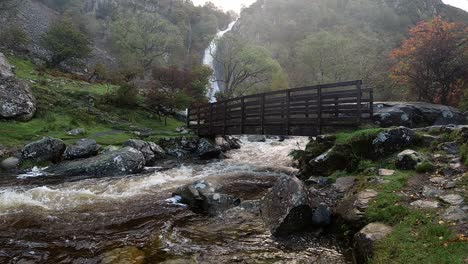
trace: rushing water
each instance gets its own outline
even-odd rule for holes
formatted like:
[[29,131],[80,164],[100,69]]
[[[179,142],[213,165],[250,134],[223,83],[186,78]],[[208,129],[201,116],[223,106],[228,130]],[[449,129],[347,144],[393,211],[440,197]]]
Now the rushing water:
[[216,217],[197,215],[183,206],[171,203],[168,199],[175,188],[198,179],[224,181],[234,192],[242,190],[247,199],[256,199],[280,175],[295,173],[288,154],[292,149],[303,148],[307,140],[303,138],[293,138],[282,142],[270,140],[266,143],[251,143],[244,140],[242,149],[229,152],[227,159],[201,164],[187,164],[164,171],[126,177],[67,181],[38,176],[33,181],[12,176],[4,176],[1,182],[5,185],[0,188],[0,263],[163,263],[241,263],[313,263],[335,263],[344,261],[341,250],[333,240],[317,239],[313,236],[295,237],[286,244],[272,239],[258,216],[240,208],[233,209]]
[[231,22],[226,30],[220,31],[217,34],[214,40],[210,43],[209,47],[205,50],[205,52],[203,60],[203,64],[208,65],[212,70],[213,68],[213,75],[211,79],[211,86],[208,92],[207,98],[208,97],[210,101],[211,102],[216,102],[216,98],[215,97],[216,93],[220,91],[219,84],[217,80],[216,73],[215,63],[213,55],[216,54],[217,48],[217,42],[221,37],[232,29],[236,22],[236,21],[232,22]]

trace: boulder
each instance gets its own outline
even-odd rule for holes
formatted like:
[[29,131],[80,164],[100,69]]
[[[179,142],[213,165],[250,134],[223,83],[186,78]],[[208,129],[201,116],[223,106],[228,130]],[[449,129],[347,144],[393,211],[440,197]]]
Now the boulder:
[[219,158],[219,157],[222,152],[221,148],[212,143],[211,141],[205,138],[201,138],[198,143],[197,149],[196,151],[199,158],[204,159],[208,159]]
[[123,143],[123,147],[131,147],[138,150],[144,155],[145,159],[145,165],[149,166],[154,164],[157,160],[165,158],[165,152],[161,147],[156,144],[152,142],[147,142],[142,140],[132,139]]
[[69,160],[85,158],[88,158],[97,155],[101,147],[101,146],[97,144],[95,140],[91,139],[80,139],[73,145],[67,147],[64,153],[64,159]]
[[130,147],[126,147],[119,150],[105,153],[91,158],[65,162],[51,167],[46,170],[46,172],[54,175],[65,176],[90,176],[95,177],[118,176],[134,174],[143,171],[145,163],[145,156],[139,151]]
[[38,141],[30,143],[23,148],[21,156],[22,161],[30,161],[38,163],[45,162],[50,162],[57,163],[62,160],[62,155],[65,151],[66,147],[65,143],[61,140],[47,137]]
[[194,153],[195,153],[198,147],[198,138],[179,137],[181,138],[167,138],[159,140],[159,145],[166,151],[167,155],[183,159],[188,158]]
[[463,113],[456,109],[448,106],[417,102],[383,102],[374,104],[374,114],[373,118],[374,122],[382,127],[400,126],[413,127],[421,127],[437,125],[445,125],[452,124],[459,125],[466,124],[467,120]]
[[13,73],[11,65],[9,63],[3,53],[0,52],[0,79],[14,77],[14,73]]
[[338,192],[342,192],[342,193],[346,192],[351,189],[354,185],[356,180],[355,177],[350,177],[339,177],[333,185]]
[[311,159],[308,163],[308,167],[307,169],[312,175],[329,176],[336,171],[341,170],[351,169],[356,166],[355,159],[353,159],[351,147],[347,145],[335,145],[324,153],[317,157]]
[[215,144],[219,147],[220,147],[223,152],[227,152],[227,151],[235,149],[240,149],[240,141],[237,139],[231,136],[217,136],[215,139]]
[[404,127],[397,127],[399,128],[390,129],[379,133],[376,137],[372,142],[372,146],[375,153],[379,155],[384,156],[395,152],[403,149],[412,145],[416,141],[416,136],[415,132],[408,128]]
[[86,130],[83,128],[77,128],[73,129],[69,131],[67,131],[67,135],[74,136],[84,135],[86,134]]
[[396,166],[397,168],[405,170],[412,170],[416,168],[416,166],[424,161],[424,157],[418,152],[413,150],[404,150],[397,155]]
[[269,191],[261,201],[261,215],[264,222],[274,236],[282,236],[303,230],[312,225],[313,210],[316,206],[313,205],[308,191],[300,180],[294,176],[282,176],[277,182]]
[[468,217],[466,213],[460,207],[456,206],[450,206],[450,207],[446,209],[442,215],[442,218],[447,221],[460,222],[462,222],[468,219]]
[[236,206],[240,205],[241,200],[233,196],[224,194],[217,191],[218,187],[209,182],[204,180],[201,180],[184,186],[177,189],[173,194],[173,196],[178,196],[182,197],[181,202],[188,205],[191,210],[195,212],[200,213],[211,215],[215,215],[221,212]]
[[366,190],[359,192],[357,196],[357,201],[356,199],[354,206],[359,210],[361,211],[366,210],[371,200],[377,197],[378,193],[377,191],[370,189],[366,189]]
[[29,87],[25,82],[18,80],[14,78],[7,78],[1,79],[0,77],[0,119],[11,119],[21,121],[27,121],[31,119],[34,115],[36,111],[36,100],[33,95]]
[[463,203],[464,199],[461,195],[457,194],[446,194],[448,195],[443,195],[439,197],[442,201],[448,204],[453,205],[459,205]]
[[18,158],[14,157],[9,157],[11,158],[4,159],[0,164],[0,168],[6,170],[12,170],[18,168],[19,164],[20,164],[20,160]]
[[386,225],[381,223],[370,223],[359,231],[359,232],[354,235],[354,249],[359,264],[360,263],[366,263],[368,259],[372,257],[375,246],[376,243],[384,238],[389,235],[392,231],[392,227]]
[[248,136],[247,140],[250,142],[266,142],[266,137],[263,135],[251,135],[249,136]]

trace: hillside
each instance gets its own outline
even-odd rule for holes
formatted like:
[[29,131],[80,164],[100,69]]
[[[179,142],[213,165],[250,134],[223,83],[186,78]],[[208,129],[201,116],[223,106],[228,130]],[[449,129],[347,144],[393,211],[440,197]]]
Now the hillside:
[[377,1],[361,0],[318,0],[313,2],[305,0],[272,0],[266,1],[260,0],[248,8],[244,9],[238,22],[234,28],[233,33],[245,40],[268,49],[286,72],[290,86],[299,86],[340,81],[354,79],[364,79],[366,83],[375,87],[377,91],[377,99],[401,99],[406,96],[405,91],[398,87],[392,87],[391,83],[388,78],[388,73],[392,63],[389,58],[389,52],[401,43],[409,27],[414,25],[420,21],[439,15],[450,21],[468,21],[468,13],[456,8],[444,4],[440,1],[386,0]]

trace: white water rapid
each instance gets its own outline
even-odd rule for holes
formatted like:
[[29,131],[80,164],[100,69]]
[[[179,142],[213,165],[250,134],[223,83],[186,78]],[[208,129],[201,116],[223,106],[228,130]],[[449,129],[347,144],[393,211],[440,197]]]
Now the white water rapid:
[[213,55],[216,53],[217,49],[217,41],[225,34],[231,30],[237,21],[232,21],[234,22],[231,22],[226,30],[221,31],[217,33],[215,39],[211,42],[209,46],[205,51],[203,60],[203,64],[204,64],[210,67],[213,71],[213,75],[211,78],[211,85],[209,90],[207,96],[208,97],[210,102],[216,102],[216,98],[215,97],[216,93],[220,91],[220,88],[217,80],[216,73],[215,64]]

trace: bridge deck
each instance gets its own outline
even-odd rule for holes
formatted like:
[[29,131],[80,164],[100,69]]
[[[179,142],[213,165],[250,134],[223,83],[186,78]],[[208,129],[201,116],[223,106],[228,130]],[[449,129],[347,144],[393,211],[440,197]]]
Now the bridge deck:
[[228,135],[253,134],[281,135],[314,136],[320,134],[323,128],[332,127],[352,127],[359,126],[363,120],[371,118],[373,109],[373,89],[362,89],[362,80],[320,85],[283,90],[241,97],[199,106],[188,111],[187,126],[197,131],[199,136]]

